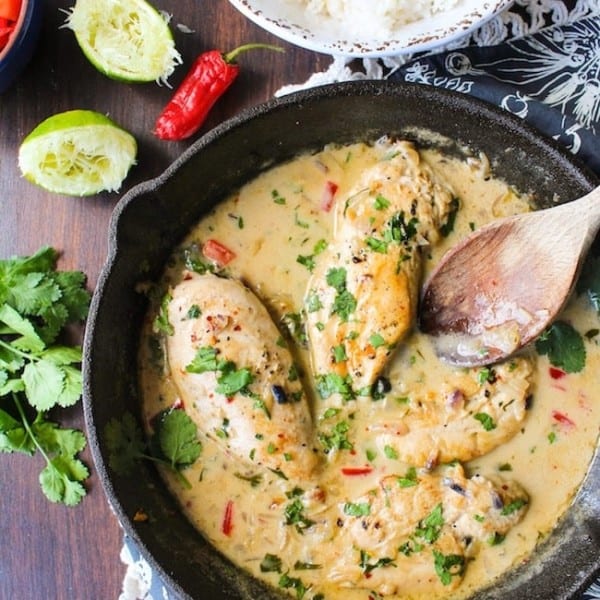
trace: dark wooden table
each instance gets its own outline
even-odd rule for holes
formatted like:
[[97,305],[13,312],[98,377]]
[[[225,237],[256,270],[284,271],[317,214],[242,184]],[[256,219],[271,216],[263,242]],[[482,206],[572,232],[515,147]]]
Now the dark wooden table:
[[[83,56],[70,29],[60,29],[65,19],[64,11],[75,1],[47,0],[42,33],[33,59],[14,86],[0,97],[0,258],[31,253],[43,245],[51,245],[62,252],[59,268],[83,270],[88,276],[89,289],[93,289],[107,252],[107,227],[112,210],[122,194],[137,183],[160,174],[198,135],[243,109],[267,100],[284,84],[304,81],[312,72],[326,68],[331,58],[284,44],[245,19],[225,0],[155,0],[154,5],[171,13],[176,45],[184,60],[169,81],[176,88],[196,54],[215,47],[225,51],[252,40],[284,45],[286,53],[252,51],[241,58],[242,73],[215,108],[200,133],[184,143],[169,143],[158,140],[151,133],[156,118],[173,91],[153,83],[133,85],[113,81],[98,73]],[[44,465],[41,457],[30,458],[18,455],[0,455],[0,600],[117,600],[125,569],[119,558],[122,541],[121,529],[108,504],[87,450],[82,456],[93,472],[87,483],[88,494],[77,507],[69,508],[48,503],[38,485],[38,474]],[[91,109],[107,114],[135,136],[139,145],[138,161],[118,194],[103,194],[85,199],[49,194],[21,178],[16,158],[20,141],[42,120],[55,113],[77,108]],[[81,403],[57,415],[63,425],[84,429]],[[175,27],[180,23],[194,31],[186,34]]]

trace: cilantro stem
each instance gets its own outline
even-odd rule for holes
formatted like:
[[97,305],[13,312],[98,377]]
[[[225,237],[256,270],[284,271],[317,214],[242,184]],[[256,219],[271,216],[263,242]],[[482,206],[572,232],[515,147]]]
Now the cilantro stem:
[[[25,430],[29,436],[36,447],[42,455],[46,461],[48,465],[51,465],[51,461],[43,448],[39,443],[33,431],[30,426],[29,422],[26,415],[21,403],[15,393],[12,393],[12,397],[22,422]],[[36,418],[36,421],[40,414],[38,411]]]
[[34,360],[40,360],[40,358],[34,355],[30,352],[25,352],[20,350],[16,348],[12,345],[0,339],[0,346],[17,355],[29,361]]
[[142,454],[140,457],[168,467],[176,477],[181,484],[188,490],[192,488],[191,483],[179,469],[169,461],[150,455],[146,454]]

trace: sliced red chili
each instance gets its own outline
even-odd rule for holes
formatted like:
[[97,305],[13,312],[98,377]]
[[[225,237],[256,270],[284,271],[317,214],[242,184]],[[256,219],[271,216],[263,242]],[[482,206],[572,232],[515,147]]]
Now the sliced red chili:
[[329,180],[327,180],[325,184],[321,200],[321,209],[326,212],[330,211],[333,205],[335,199],[335,195],[337,191],[339,186],[335,183]]
[[341,470],[342,474],[349,476],[355,476],[366,475],[372,472],[373,468],[369,466],[365,466],[361,467],[342,467]]
[[562,412],[554,410],[552,413],[552,418],[560,424],[569,428],[572,428],[576,426],[575,422]]
[[154,133],[158,138],[165,140],[182,140],[194,134],[201,126],[215,103],[225,92],[238,76],[240,67],[234,62],[239,54],[251,49],[262,48],[283,51],[280,47],[259,43],[243,45],[223,55],[219,50],[211,50],[198,56],[184,79],[157,119],[155,126]]
[[550,367],[549,369],[549,373],[552,379],[560,379],[566,375],[566,372],[561,369],[554,367]]
[[213,239],[209,239],[204,244],[202,248],[202,254],[208,259],[213,261],[222,267],[225,266],[233,260],[236,256],[235,252],[231,250],[221,243]]
[[232,500],[229,500],[226,504],[221,527],[221,530],[224,535],[229,537],[233,530],[233,520],[234,504]]

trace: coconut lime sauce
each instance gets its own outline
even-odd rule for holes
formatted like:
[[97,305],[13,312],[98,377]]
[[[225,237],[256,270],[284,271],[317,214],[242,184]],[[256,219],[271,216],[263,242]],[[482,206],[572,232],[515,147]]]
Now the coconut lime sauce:
[[[367,493],[387,474],[404,473],[410,468],[375,448],[369,436],[369,423],[382,410],[379,404],[370,415],[368,410],[357,413],[364,425],[354,423],[354,454],[334,453],[328,457],[317,486],[305,484],[315,497],[304,498],[305,513],[324,524],[302,532],[286,523],[285,512],[292,501],[289,482],[272,472],[249,469],[224,452],[218,439],[200,434],[203,449],[199,460],[184,472],[192,487],[188,490],[166,470],[163,475],[186,515],[211,543],[235,563],[276,587],[282,587],[279,573],[260,570],[266,555],[277,556],[288,575],[301,581],[308,599],[322,594],[329,600],[357,600],[371,597],[368,588],[353,589],[331,578],[323,579],[324,561],[335,562],[350,549],[333,544],[335,519],[329,518],[339,504]],[[319,249],[331,236],[334,211],[328,209],[328,182],[336,183],[335,201],[344,201],[362,170],[386,158],[387,145],[383,142],[373,145],[359,144],[343,147],[328,147],[317,154],[305,155],[259,175],[203,218],[182,244],[182,249],[202,245],[208,238],[220,241],[237,256],[226,268],[226,273],[245,282],[265,303],[277,324],[292,323],[301,314],[311,260],[318,260]],[[519,481],[530,496],[526,517],[498,545],[482,545],[474,560],[470,561],[460,588],[449,596],[438,582],[423,582],[415,592],[402,591],[397,598],[466,597],[530,555],[541,538],[548,534],[569,505],[586,472],[596,446],[600,420],[600,405],[593,398],[595,382],[592,375],[600,370],[600,352],[594,342],[587,341],[587,365],[581,373],[556,376],[546,358],[532,354],[535,366],[531,390],[531,406],[519,432],[509,441],[464,466],[469,473]],[[490,220],[529,209],[529,201],[492,176],[485,157],[460,161],[432,150],[422,151],[422,158],[452,187],[461,204],[452,233],[427,252],[425,275],[443,253],[467,233]],[[396,403],[389,407],[391,417],[402,420],[402,404],[422,395],[452,388],[465,371],[447,366],[436,359],[430,340],[415,329],[394,355],[387,371]],[[140,376],[144,415],[149,429],[153,417],[179,400],[167,369],[158,367],[149,349],[154,313],[149,312],[140,351]],[[580,332],[598,327],[597,318],[582,298],[572,301],[564,315]],[[309,355],[300,343],[292,345],[317,422],[319,401],[311,380]],[[177,282],[182,276],[181,252],[176,253],[162,283],[163,289]],[[347,476],[340,469],[345,465],[355,468],[368,464],[369,473]],[[390,578],[403,579],[402,568],[388,568]],[[230,531],[223,533],[223,519],[230,519]],[[298,587],[289,587],[287,591],[297,596]]]

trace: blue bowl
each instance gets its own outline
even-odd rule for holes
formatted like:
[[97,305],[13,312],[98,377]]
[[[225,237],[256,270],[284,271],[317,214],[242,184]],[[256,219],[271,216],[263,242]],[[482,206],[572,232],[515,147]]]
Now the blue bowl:
[[28,63],[32,56],[37,43],[41,27],[44,4],[43,0],[23,0],[20,14],[16,26],[7,45],[0,53],[0,95],[8,89]]

